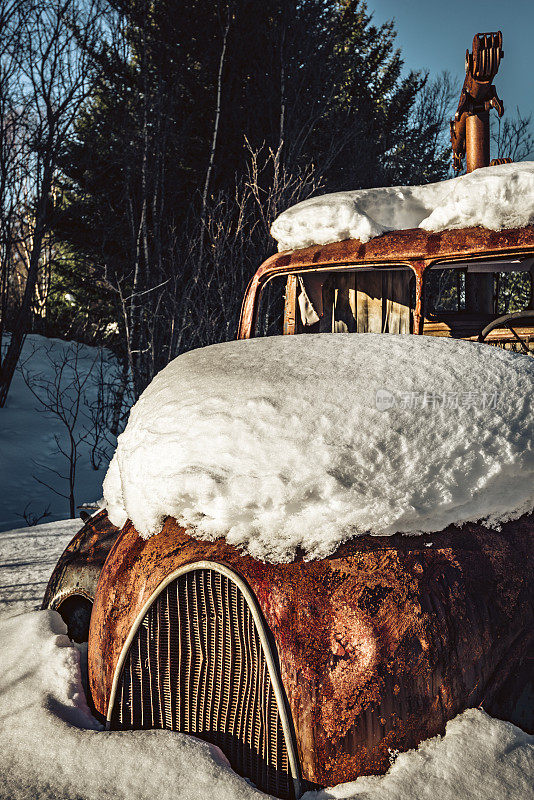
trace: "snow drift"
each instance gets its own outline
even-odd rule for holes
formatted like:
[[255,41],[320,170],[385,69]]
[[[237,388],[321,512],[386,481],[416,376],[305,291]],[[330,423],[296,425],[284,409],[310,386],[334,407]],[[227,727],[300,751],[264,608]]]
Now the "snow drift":
[[[233,772],[219,750],[192,737],[167,731],[105,732],[89,712],[82,688],[79,653],[66,636],[64,623],[56,612],[42,611],[0,620],[0,717],[2,721],[2,755],[0,759],[0,799],[5,800],[145,800],[148,796],[165,800],[260,800],[266,797]],[[418,750],[398,755],[387,776],[368,777],[319,792],[306,793],[306,800],[337,798],[368,800],[420,800],[439,796],[440,800],[505,800],[530,797],[534,767],[534,738],[508,723],[495,720],[478,710],[469,710],[448,724],[445,736],[425,741]]]
[[480,226],[493,230],[521,227],[534,223],[534,161],[478,169],[471,173],[449,180],[421,186],[405,186],[367,189],[328,194],[303,201],[282,213],[272,225],[271,234],[278,242],[279,250],[298,249],[316,244],[320,245],[352,238],[365,242],[388,231],[415,228],[438,232],[447,229]]
[[253,789],[230,768],[225,758],[218,749],[187,736],[165,731],[106,733],[89,712],[81,682],[80,655],[67,636],[64,623],[55,611],[41,611],[0,620],[0,717],[2,721],[2,751],[0,759],[0,799],[12,800],[143,800],[147,798],[191,800],[261,800],[265,795]]
[[322,334],[231,342],[187,353],[170,363],[151,383],[132,410],[104,482],[105,501],[111,521],[121,527],[128,517],[145,538],[158,532],[168,514],[190,529],[198,539],[223,537],[260,560],[289,561],[300,547],[308,559],[328,556],[347,538],[367,533],[382,535],[439,531],[451,523],[482,520],[494,526],[534,509],[534,422],[532,400],[534,389],[534,359],[483,345],[420,336],[381,334]]

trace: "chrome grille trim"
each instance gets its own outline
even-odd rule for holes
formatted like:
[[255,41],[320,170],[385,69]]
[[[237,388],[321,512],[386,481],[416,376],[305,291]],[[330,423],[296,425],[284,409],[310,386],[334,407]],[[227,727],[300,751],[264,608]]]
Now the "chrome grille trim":
[[[184,566],[170,574],[158,587],[139,612],[124,644],[115,670],[108,708],[107,728],[165,728],[197,735],[220,746],[238,772],[252,779],[261,790],[284,796],[300,796],[298,763],[283,689],[275,660],[256,598],[241,577],[221,563],[201,561]],[[217,663],[208,654],[217,653]]]

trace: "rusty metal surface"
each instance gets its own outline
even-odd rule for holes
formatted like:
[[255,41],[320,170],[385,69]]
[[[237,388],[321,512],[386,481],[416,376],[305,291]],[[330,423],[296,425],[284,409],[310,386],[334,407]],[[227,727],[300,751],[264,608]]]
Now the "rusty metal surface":
[[505,164],[513,163],[512,159],[510,158],[495,158],[490,161],[490,166],[497,166]]
[[466,116],[465,130],[466,152],[466,172],[469,173],[479,168],[489,166],[490,160],[490,129],[489,112],[482,111],[477,114],[470,114]]
[[427,268],[439,263],[481,260],[497,257],[501,258],[534,255],[534,226],[527,226],[522,228],[494,231],[478,227],[444,231],[436,233],[427,232],[417,228],[391,232],[362,243],[358,240],[350,240],[279,253],[272,256],[261,265],[250,282],[244,297],[237,339],[253,338],[261,288],[272,276],[310,272],[321,269],[336,270],[361,265],[392,267],[409,266],[416,273],[416,289],[415,332],[422,333],[422,275]]
[[294,335],[296,332],[296,315],[297,293],[297,277],[293,275],[289,275],[287,279],[285,294],[283,324],[283,335]]
[[57,609],[66,598],[75,594],[83,596],[93,601],[100,572],[107,556],[120,531],[108,519],[106,511],[102,511],[90,518],[73,538],[59,559],[48,582],[41,608],[48,608]]
[[[134,619],[165,577],[180,566],[202,560],[221,562],[237,572],[254,591],[278,649],[282,679],[293,718],[303,778],[313,784],[332,785],[365,774],[384,773],[389,767],[388,748],[406,750],[427,738],[443,732],[447,721],[466,708],[482,704],[497,716],[510,714],[511,698],[525,687],[518,684],[522,661],[534,637],[533,578],[534,516],[529,515],[497,532],[474,524],[420,537],[363,537],[349,541],[332,556],[321,561],[266,564],[240,553],[222,539],[212,543],[197,541],[168,517],[161,533],[145,541],[128,522],[109,555],[98,583],[89,639],[89,681],[96,710],[106,715],[115,666]],[[506,685],[507,710],[498,698]]]
[[466,75],[454,119],[450,123],[451,142],[453,151],[453,164],[455,171],[461,170],[464,154],[466,157],[466,168],[468,173],[479,167],[488,166],[490,162],[490,141],[489,110],[494,107],[500,118],[504,112],[504,107],[496,92],[493,82],[504,54],[502,47],[502,33],[500,32],[476,34],[473,40],[472,53],[466,50],[465,65]]

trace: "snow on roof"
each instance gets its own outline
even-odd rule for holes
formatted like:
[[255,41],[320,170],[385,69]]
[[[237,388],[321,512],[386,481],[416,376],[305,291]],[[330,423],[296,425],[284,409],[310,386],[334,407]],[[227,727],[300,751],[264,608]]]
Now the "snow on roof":
[[223,537],[260,560],[278,562],[290,560],[300,547],[308,559],[328,556],[347,538],[367,533],[382,535],[438,531],[450,524],[484,519],[492,526],[534,509],[534,359],[481,344],[410,335],[372,334],[320,334],[241,341],[216,345],[181,355],[157,375],[133,408],[104,482],[105,501],[111,521],[121,527],[128,516],[144,538],[158,532],[168,514],[190,528],[197,539]]
[[[217,747],[184,734],[159,730],[105,732],[89,712],[81,684],[80,654],[66,635],[65,626],[56,612],[40,611],[0,620],[0,717],[2,721],[2,756],[0,760],[0,797],[11,800],[70,800],[145,800],[148,796],[164,800],[257,800],[269,798],[233,772]],[[464,799],[499,800],[530,797],[534,762],[534,738],[515,726],[490,717],[481,710],[470,709],[447,724],[446,735],[423,742],[418,749],[398,755],[387,776],[365,777],[329,790],[308,792],[308,800],[335,798],[360,800],[419,800],[432,794],[442,800]]]
[[365,242],[388,231],[415,228],[438,232],[447,229],[480,226],[493,230],[521,227],[534,223],[534,161],[478,169],[468,174],[449,180],[421,186],[407,186],[376,188],[328,194],[306,200],[286,210],[272,223],[271,234],[278,242],[280,251],[330,243],[347,239],[358,239]]

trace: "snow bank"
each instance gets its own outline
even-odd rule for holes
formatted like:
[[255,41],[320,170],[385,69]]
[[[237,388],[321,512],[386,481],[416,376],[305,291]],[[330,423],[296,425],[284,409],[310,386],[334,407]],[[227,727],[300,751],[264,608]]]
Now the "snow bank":
[[211,539],[222,536],[261,560],[285,561],[301,547],[308,559],[328,556],[347,538],[369,532],[376,535],[438,531],[452,523],[483,519],[494,525],[534,508],[534,420],[532,402],[534,387],[534,359],[479,344],[426,337],[379,334],[321,334],[242,341],[216,345],[181,355],[158,374],[133,408],[104,482],[105,501],[111,521],[120,527],[128,516],[145,538],[159,531],[167,514],[193,529],[196,538]]
[[[21,370],[16,369],[6,404],[0,411],[0,531],[24,526],[24,512],[43,521],[61,520],[69,515],[68,484],[69,465],[67,459],[59,452],[58,443],[68,452],[68,437],[66,429],[56,416],[44,411],[24,381]],[[81,407],[74,429],[75,436],[79,439],[76,475],[76,503],[97,500],[108,463],[104,461],[97,471],[92,467],[90,456],[94,438],[86,435],[94,426],[89,409],[94,405],[98,394],[99,348],[33,335],[26,337],[20,362],[37,383],[54,383],[56,369],[66,362],[61,382],[66,410],[70,408],[69,385],[73,376],[73,363],[76,357],[80,382],[84,381]],[[112,357],[105,351],[104,365],[106,384],[114,381],[118,368]],[[38,394],[46,400],[45,390],[36,387]],[[3,345],[7,347],[7,336]]]
[[325,244],[352,238],[365,242],[388,231],[416,228],[432,231],[474,226],[480,226],[493,230],[521,227],[534,223],[534,161],[478,169],[471,173],[449,180],[421,186],[406,186],[368,189],[328,194],[306,200],[288,209],[277,218],[271,227],[271,234],[278,242],[279,250],[303,248],[315,244]]
[[61,554],[76,532],[80,530],[83,524],[80,519],[69,519],[35,526],[0,532],[0,563],[2,578],[0,589],[0,608],[12,611],[32,610],[40,608],[49,578]]
[[0,769],[0,799],[11,800],[142,800],[153,798],[160,800],[204,800],[216,797],[221,800],[260,800],[266,796],[253,789],[231,770],[221,752],[210,745],[176,733],[159,731],[106,733],[89,712],[81,682],[79,653],[67,637],[64,624],[57,612],[43,611],[0,620],[0,716],[2,723]]
[[382,777],[367,777],[320,792],[306,793],[302,800],[519,800],[533,797],[534,765],[534,736],[529,736],[513,725],[493,719],[480,710],[470,709],[447,724],[446,735],[426,741],[415,751],[409,751],[398,756],[388,774]]
[[[43,610],[9,619],[0,618],[0,718],[2,722],[2,751],[0,761],[0,799],[7,800],[144,800],[156,797],[160,800],[260,800],[265,797],[232,771],[218,749],[185,735],[161,731],[106,733],[89,712],[81,684],[79,654],[65,634],[65,627],[57,613]],[[435,800],[506,800],[530,797],[534,767],[534,739],[510,724],[491,719],[481,711],[470,710],[448,724],[446,736],[427,741],[419,749],[399,756],[386,777],[365,778],[318,793],[308,793],[305,799],[352,798],[375,800]]]

